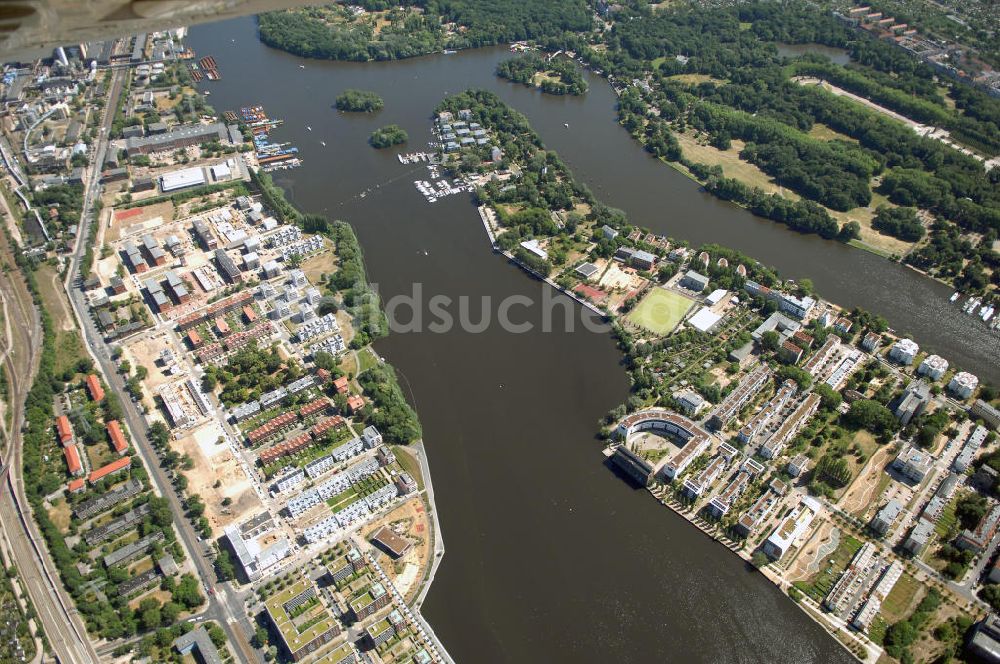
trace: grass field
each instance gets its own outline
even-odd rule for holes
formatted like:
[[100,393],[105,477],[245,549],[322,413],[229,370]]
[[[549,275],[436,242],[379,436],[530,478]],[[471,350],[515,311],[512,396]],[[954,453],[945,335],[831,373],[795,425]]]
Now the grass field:
[[661,288],[653,288],[642,300],[628,316],[629,321],[659,335],[666,334],[675,328],[693,304],[692,300],[680,294]]

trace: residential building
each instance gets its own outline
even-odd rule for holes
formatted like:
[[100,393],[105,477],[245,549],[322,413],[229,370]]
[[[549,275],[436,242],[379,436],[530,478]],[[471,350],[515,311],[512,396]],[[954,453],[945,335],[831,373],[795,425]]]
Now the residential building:
[[747,403],[757,394],[771,377],[772,373],[769,367],[765,364],[761,364],[741,380],[735,389],[728,394],[714,411],[708,422],[709,426],[717,430],[723,429],[743,407]]
[[933,468],[933,460],[927,452],[906,443],[892,462],[891,467],[907,479],[915,483],[921,483],[927,474]]
[[221,275],[230,283],[238,283],[242,281],[242,274],[239,268],[234,261],[225,250],[219,248],[214,251],[214,259]]
[[637,250],[631,255],[630,264],[634,267],[640,270],[652,270],[658,259],[656,255],[644,250]]
[[964,530],[955,541],[955,546],[960,549],[973,551],[977,555],[985,551],[995,536],[1000,525],[1000,504],[994,503],[973,530]]
[[703,397],[695,391],[688,389],[680,392],[674,395],[676,401],[681,410],[690,417],[695,417],[706,407],[707,403]]
[[131,466],[131,456],[124,456],[114,461],[113,461],[90,473],[88,477],[88,481],[93,484],[104,478],[115,474]]
[[934,523],[924,518],[920,518],[915,525],[906,539],[903,543],[902,548],[914,556],[919,556],[929,542],[935,531]]
[[276,526],[270,513],[266,511],[240,524],[230,524],[224,531],[236,559],[248,580],[253,582],[261,578],[272,567],[291,554],[290,544],[287,539],[280,537],[266,546],[262,546],[261,542],[265,536],[274,530]]
[[897,500],[892,499],[877,512],[870,526],[874,532],[882,536],[886,535],[896,522],[904,511],[903,507]]
[[949,366],[948,360],[940,356],[931,354],[927,356],[919,365],[917,371],[918,375],[923,375],[934,381],[938,380],[943,377]]
[[173,646],[181,656],[197,651],[197,659],[203,664],[222,664],[223,660],[203,624],[173,640]]
[[68,417],[64,415],[61,415],[56,418],[56,428],[59,441],[61,445],[65,446],[73,442],[73,431]]
[[128,450],[128,443],[124,436],[120,425],[117,420],[112,420],[107,423],[106,428],[113,448],[116,453],[123,456]]
[[75,444],[71,442],[63,446],[63,452],[66,460],[68,473],[72,476],[77,476],[83,474],[83,469],[80,458],[79,453]]
[[955,374],[952,378],[948,385],[948,390],[955,396],[960,399],[966,399],[971,398],[977,389],[979,381],[977,377],[970,373],[962,371]]
[[380,582],[375,582],[367,590],[354,599],[350,601],[349,606],[355,620],[359,621],[373,614],[391,603],[391,596]]
[[105,394],[104,390],[101,384],[100,380],[96,374],[88,374],[86,381],[86,386],[92,401],[98,402],[103,401]]
[[970,412],[973,417],[980,418],[989,426],[994,429],[1000,428],[1000,411],[982,399],[977,399],[970,408]]
[[710,281],[709,277],[703,275],[693,270],[688,270],[680,281],[679,285],[695,292],[702,292],[708,285]]
[[870,353],[875,353],[881,345],[882,339],[881,335],[874,332],[869,332],[864,335],[860,345],[862,349]]
[[762,551],[774,560],[780,559],[794,543],[807,531],[813,520],[820,512],[822,508],[819,502],[810,497],[803,497],[801,501],[779,524],[763,544]]
[[778,356],[781,361],[787,364],[797,364],[801,358],[804,350],[790,341],[783,341],[778,349]]
[[809,462],[809,457],[804,454],[799,454],[789,461],[787,465],[787,470],[790,475],[795,478],[799,477],[808,470]]
[[965,473],[972,465],[981,447],[985,443],[988,431],[984,426],[976,426],[970,433],[967,438],[960,451],[953,461],[952,468],[956,473]]
[[968,643],[967,648],[969,652],[983,661],[992,664],[1000,663],[1000,616],[992,612],[975,626],[972,636]]
[[914,418],[922,413],[931,400],[931,394],[929,386],[922,381],[917,380],[911,383],[897,400],[893,406],[893,412],[900,421],[904,427]]
[[905,338],[897,341],[892,347],[889,353],[889,358],[905,366],[911,366],[919,352],[919,346],[911,339]]
[[265,611],[278,636],[281,645],[292,661],[298,661],[317,651],[341,633],[339,622],[330,611],[312,581],[305,575],[291,585],[265,599]]

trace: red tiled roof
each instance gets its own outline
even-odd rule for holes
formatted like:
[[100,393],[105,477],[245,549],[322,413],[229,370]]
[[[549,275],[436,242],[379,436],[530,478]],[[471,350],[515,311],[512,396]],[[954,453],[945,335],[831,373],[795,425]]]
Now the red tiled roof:
[[128,444],[124,436],[119,423],[117,420],[112,420],[107,423],[107,430],[109,434],[112,445],[118,454],[124,454],[128,448]]
[[85,480],[82,478],[77,478],[72,480],[68,483],[67,488],[70,493],[75,493],[83,490],[85,486]]
[[56,427],[60,443],[65,445],[67,443],[71,442],[73,438],[73,432],[68,417],[64,415],[56,417]]
[[257,316],[253,309],[248,305],[243,307],[242,311],[248,322],[252,322],[256,320]]
[[91,472],[88,479],[92,484],[107,476],[130,466],[131,464],[131,456],[125,456],[106,465],[95,471]]
[[337,378],[333,382],[334,386],[338,393],[346,393],[348,390],[348,386],[349,382],[347,376],[342,376]]
[[364,399],[358,395],[351,395],[348,399],[347,403],[349,410],[353,413],[355,413],[364,407],[365,403]]
[[68,470],[71,475],[76,475],[82,472],[82,466],[77,448],[75,444],[71,443],[64,447],[64,455],[66,459]]
[[96,374],[89,374],[87,377],[86,382],[88,390],[93,401],[100,401],[104,399],[105,393]]
[[327,399],[321,397],[310,402],[304,406],[299,411],[299,416],[305,418],[326,410],[329,406]]

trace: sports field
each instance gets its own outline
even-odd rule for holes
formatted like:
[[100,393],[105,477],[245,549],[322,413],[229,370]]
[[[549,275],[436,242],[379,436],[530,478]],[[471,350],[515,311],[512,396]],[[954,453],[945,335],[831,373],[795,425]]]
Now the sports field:
[[693,304],[693,300],[680,294],[655,286],[639,303],[628,316],[629,321],[659,335],[666,334],[675,328]]

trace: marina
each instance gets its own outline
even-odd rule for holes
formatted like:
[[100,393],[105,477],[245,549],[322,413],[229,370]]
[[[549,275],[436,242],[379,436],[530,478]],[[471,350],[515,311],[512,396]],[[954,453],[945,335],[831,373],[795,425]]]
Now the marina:
[[270,118],[261,106],[257,106],[240,108],[238,120],[251,131],[257,161],[265,172],[271,172],[293,168],[300,166],[302,161],[298,154],[298,149],[289,142],[277,143],[271,143],[270,132],[283,124],[283,120]]
[[414,184],[417,189],[425,198],[428,202],[433,203],[439,199],[444,197],[472,191],[473,189],[472,185],[455,181],[450,182],[446,179],[440,177],[432,166],[432,181],[422,180],[415,180]]

